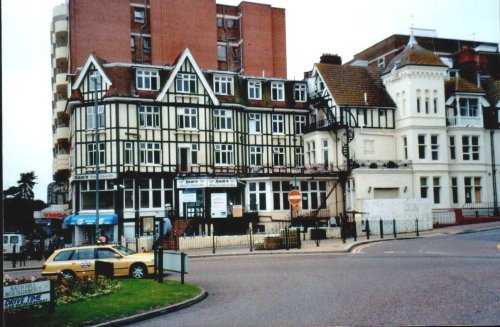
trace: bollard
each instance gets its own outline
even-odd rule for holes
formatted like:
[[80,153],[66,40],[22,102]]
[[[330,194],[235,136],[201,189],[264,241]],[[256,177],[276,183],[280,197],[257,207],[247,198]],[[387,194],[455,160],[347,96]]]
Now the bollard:
[[250,252],[253,252],[253,248],[252,235],[252,226],[250,222],[249,232],[250,248]]
[[164,276],[163,273],[163,250],[161,245],[159,245],[157,250],[158,256],[158,274],[157,279],[158,283],[163,283]]
[[366,222],[365,229],[367,240],[371,239],[370,238],[369,222],[367,219]]
[[215,240],[214,227],[212,223],[211,227],[212,237],[212,245],[213,249],[212,253],[215,254],[216,250],[215,249],[216,245],[215,247]]
[[300,233],[301,235],[301,230],[298,228],[296,228],[297,244],[297,249],[301,249],[301,238],[299,237],[301,237]]
[[418,223],[418,219],[416,219],[416,236],[419,237],[419,232]]
[[381,219],[379,221],[380,231],[380,235],[383,240],[383,223]]
[[394,238],[397,238],[396,229],[396,221],[397,220],[393,219],[393,226]]
[[354,241],[357,241],[357,228],[355,218],[353,218],[353,223],[354,229],[353,227],[354,231],[353,233],[354,235]]

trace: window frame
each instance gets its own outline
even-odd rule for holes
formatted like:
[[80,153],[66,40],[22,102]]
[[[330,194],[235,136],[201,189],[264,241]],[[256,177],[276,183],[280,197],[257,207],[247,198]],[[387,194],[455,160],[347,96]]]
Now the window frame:
[[233,95],[234,93],[234,77],[232,76],[214,75],[213,88],[214,86],[214,93],[218,95]]
[[296,83],[294,86],[294,101],[302,103],[307,102],[307,88],[306,84]]
[[262,117],[261,113],[249,113],[248,119],[249,125],[249,134],[261,134],[262,132]]
[[178,108],[177,111],[177,127],[178,129],[187,130],[198,130],[198,112],[196,108],[186,107],[182,107],[184,108]]
[[146,128],[159,128],[160,126],[160,107],[158,106],[142,105],[138,106],[139,127]]
[[161,154],[162,150],[161,147],[161,143],[157,142],[139,142],[139,151],[140,155],[139,162],[144,165],[161,165]]
[[262,100],[262,83],[261,81],[253,80],[249,80],[247,85],[248,97],[249,100]]
[[197,89],[197,79],[195,74],[191,73],[178,73],[175,79],[175,88],[176,92],[181,93],[196,93]]
[[[95,112],[95,106],[91,106],[86,108],[86,128],[89,129],[95,129],[95,119],[96,121]],[[104,105],[99,105],[97,108],[98,118],[97,116],[98,122],[98,129],[105,128],[105,118]]]
[[285,87],[284,82],[278,81],[272,81],[271,84],[271,100],[274,101],[284,101],[285,99]]
[[285,115],[283,114],[272,114],[272,134],[278,134],[280,135],[285,134]]
[[232,131],[234,127],[233,120],[233,111],[225,109],[214,109],[213,111],[214,127],[215,130],[230,131]]
[[155,91],[159,90],[160,79],[158,70],[144,69],[136,69],[136,87],[138,90]]
[[230,166],[234,165],[234,148],[233,144],[224,144],[218,143],[220,144],[214,144],[214,165],[219,166]]

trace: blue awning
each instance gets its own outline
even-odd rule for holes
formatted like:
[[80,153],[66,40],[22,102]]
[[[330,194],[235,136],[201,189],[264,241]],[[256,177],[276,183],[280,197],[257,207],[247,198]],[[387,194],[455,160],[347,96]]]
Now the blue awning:
[[[80,214],[78,215],[71,215],[64,219],[64,224],[69,225],[96,225],[96,214]],[[118,218],[116,214],[99,214],[99,225],[114,225],[118,223]]]

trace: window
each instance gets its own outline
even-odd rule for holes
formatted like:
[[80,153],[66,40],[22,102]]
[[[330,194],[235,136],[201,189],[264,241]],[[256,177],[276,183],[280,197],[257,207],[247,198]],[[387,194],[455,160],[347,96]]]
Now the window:
[[295,150],[295,166],[304,166],[304,155],[303,148],[301,147],[296,147]]
[[284,134],[284,115],[280,114],[273,114],[272,117],[272,130],[273,134]]
[[266,210],[267,206],[266,205],[266,182],[248,182],[249,190],[249,206],[250,211]]
[[232,121],[232,111],[228,110],[220,109],[214,109],[214,118],[215,126],[214,126],[216,130],[232,130],[233,126]]
[[306,125],[306,116],[295,116],[295,134],[302,134],[304,133],[304,129]]
[[143,209],[154,209],[163,208],[162,194],[163,192],[163,179],[145,179],[138,181],[139,190],[139,194],[140,208]]
[[161,143],[143,142],[141,143],[140,144],[140,163],[143,164],[160,164],[161,150]]
[[457,179],[456,177],[452,177],[451,180],[452,199],[452,201],[453,204],[458,204],[458,186]]
[[380,68],[384,68],[385,66],[385,57],[379,57],[377,60],[377,66]]
[[250,146],[250,165],[253,166],[261,166],[262,164],[262,147],[260,146]]
[[[80,210],[96,210],[96,183],[95,179],[90,181],[80,181]],[[99,180],[99,208],[105,210],[114,209],[114,197],[115,191],[112,185],[110,180]]]
[[481,203],[481,178],[479,177],[464,177],[465,200],[466,203]]
[[273,209],[276,210],[288,210],[290,209],[290,205],[288,199],[288,193],[290,189],[290,182],[288,181],[273,181],[272,183],[273,201]]
[[436,135],[431,135],[431,156],[432,160],[439,160],[439,151],[438,136]]
[[126,165],[133,164],[133,147],[132,142],[125,142],[124,145],[124,164]]
[[438,110],[438,100],[439,99],[435,98],[434,97],[433,102],[434,113],[437,114]]
[[97,248],[96,250],[98,259],[110,259],[114,258],[115,254],[115,253],[112,249],[106,248]]
[[124,201],[124,209],[133,209],[135,208],[134,203],[134,180],[132,179],[124,179],[124,188],[123,193]]
[[232,76],[216,76],[218,75],[214,76],[214,90],[215,94],[226,95],[232,95],[233,93],[233,86],[234,80]]
[[425,159],[426,157],[426,150],[425,135],[418,135],[418,145],[419,155],[419,159]]
[[296,102],[306,102],[307,98],[306,97],[306,85],[302,84],[295,84],[294,89],[294,98]]
[[160,123],[160,108],[155,106],[139,106],[139,126],[142,127],[159,127]]
[[455,138],[454,136],[450,136],[449,138],[450,150],[450,160],[455,160],[456,158],[456,151]]
[[425,98],[425,110],[426,114],[428,114],[430,109],[429,110],[430,102],[429,98]]
[[223,27],[223,18],[221,17],[217,17],[217,26],[219,27]]
[[197,129],[197,112],[196,108],[181,108],[179,109],[178,110],[178,128],[183,129]]
[[323,147],[322,152],[323,150],[323,162],[325,166],[327,166],[329,161],[329,144],[328,139],[323,139],[322,141]]
[[226,27],[229,28],[234,28],[236,25],[236,20],[232,19],[227,19],[225,20],[226,24]]
[[143,23],[146,21],[144,20],[145,14],[145,9],[143,8],[134,7],[134,22],[139,23]]
[[159,86],[159,75],[158,71],[146,70],[137,70],[136,75],[136,83],[137,89],[142,90],[158,90]]
[[440,202],[440,177],[433,177],[433,196],[434,204],[439,204]]
[[144,36],[143,39],[143,50],[145,54],[151,54],[151,37],[148,37]]
[[462,139],[462,144],[463,160],[479,160],[479,137],[477,136],[463,136]]
[[282,82],[272,82],[271,85],[271,95],[272,101],[284,101],[284,83]]
[[218,47],[218,51],[217,53],[218,57],[218,61],[226,61],[227,59],[227,45],[225,44],[219,44]]
[[[99,91],[102,89],[102,77],[96,69],[91,75],[91,76],[89,79],[89,91],[95,92],[96,90]],[[66,71],[61,71],[61,73],[66,73]]]
[[186,93],[192,93],[196,92],[196,76],[193,74],[181,74],[183,73],[177,75],[176,82],[176,90],[177,92]]
[[306,210],[311,209],[319,209],[322,203],[326,203],[326,181],[318,181],[320,182],[314,181],[309,182],[305,181],[300,182],[300,187],[302,194],[302,208]]
[[283,147],[273,147],[273,165],[276,166],[284,166],[285,164],[285,148]]
[[420,197],[423,198],[427,198],[428,196],[428,192],[427,177],[421,177],[420,180]]
[[130,40],[131,52],[135,52],[136,50],[135,36],[131,36]]
[[234,164],[233,157],[233,145],[231,144],[216,144],[214,145],[215,153],[215,164],[218,165],[232,165]]
[[404,159],[407,160],[408,158],[408,148],[407,137],[405,137],[407,136],[403,137],[403,145]]
[[262,83],[259,81],[248,81],[248,98],[252,100],[261,100],[262,98]]
[[460,110],[460,115],[463,117],[477,117],[479,112],[478,109],[478,100],[476,99],[460,98],[459,102]]
[[[86,117],[87,129],[95,129],[96,120],[95,111],[95,107],[87,107],[86,112]],[[97,110],[98,114],[98,128],[103,128],[105,127],[105,123],[104,106],[98,106]]]
[[417,113],[420,113],[421,111],[421,99],[419,96],[417,99]]
[[249,113],[249,132],[250,134],[254,134],[261,133],[261,114],[259,113]]
[[[95,143],[89,143],[91,144],[87,144],[87,166],[96,166],[97,162],[96,161],[96,148],[97,148]],[[99,142],[99,147],[98,156],[99,160],[98,164],[102,166],[105,162],[105,144],[101,142],[100,144]]]
[[315,150],[315,141],[309,141],[311,142],[306,142],[306,154],[308,161],[308,163],[309,165],[314,164],[316,163]]

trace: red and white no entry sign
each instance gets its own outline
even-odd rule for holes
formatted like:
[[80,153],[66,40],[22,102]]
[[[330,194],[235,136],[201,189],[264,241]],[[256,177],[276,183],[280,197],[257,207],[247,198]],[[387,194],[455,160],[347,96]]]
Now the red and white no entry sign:
[[288,199],[291,205],[298,205],[300,204],[302,200],[302,196],[300,191],[298,190],[291,190],[288,195]]

